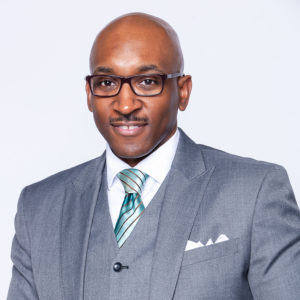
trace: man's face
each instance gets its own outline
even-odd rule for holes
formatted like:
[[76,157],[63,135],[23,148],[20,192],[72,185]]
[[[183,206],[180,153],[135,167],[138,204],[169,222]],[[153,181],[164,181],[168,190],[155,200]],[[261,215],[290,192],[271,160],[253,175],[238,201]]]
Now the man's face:
[[[136,95],[127,83],[123,84],[122,88],[118,95],[112,97],[102,98],[92,95],[88,84],[86,88],[89,108],[93,113],[96,126],[108,143],[115,154],[129,164],[133,166],[170,138],[177,129],[177,116],[178,108],[184,111],[188,99],[182,102],[180,88],[180,79],[184,83],[184,78],[179,79],[175,78],[165,80],[164,90],[160,95],[149,97]],[[170,45],[165,40],[165,36],[159,32],[146,30],[141,33],[139,29],[135,29],[129,34],[127,28],[120,28],[116,30],[110,30],[101,37],[93,49],[92,74],[106,74],[124,76],[130,76],[139,74],[168,73],[174,73],[178,71],[173,69]]]

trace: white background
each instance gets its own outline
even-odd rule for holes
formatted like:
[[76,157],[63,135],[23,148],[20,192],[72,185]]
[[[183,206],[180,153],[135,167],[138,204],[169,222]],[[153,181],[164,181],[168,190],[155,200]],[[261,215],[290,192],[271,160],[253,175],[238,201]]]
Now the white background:
[[0,117],[1,150],[0,161],[0,232],[1,236],[0,265],[0,299],[5,299],[11,274],[10,249],[14,231],[13,223],[19,193],[23,187],[59,171],[100,155],[106,143],[95,128],[91,114],[87,109],[84,88],[84,76],[89,73],[88,64],[89,51],[96,33],[109,21],[121,14],[136,11],[146,12],[163,18],[171,24],[179,34],[185,58],[185,72],[192,75],[194,84],[190,104],[186,112],[179,114],[179,125],[197,142],[243,156],[247,156],[284,165],[288,171],[296,195],[300,200],[300,145],[299,136],[300,120],[299,115],[300,103],[300,1],[292,0],[243,0],[151,1],[65,1],[1,0],[0,13],[1,50],[0,61],[1,102]]

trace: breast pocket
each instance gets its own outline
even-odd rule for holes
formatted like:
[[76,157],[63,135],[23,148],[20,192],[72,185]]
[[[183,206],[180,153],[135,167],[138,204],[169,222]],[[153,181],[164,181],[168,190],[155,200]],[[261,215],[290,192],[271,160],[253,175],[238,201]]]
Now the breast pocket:
[[239,238],[238,238],[230,240],[211,245],[198,248],[191,250],[185,251],[181,266],[183,268],[187,266],[202,262],[219,258],[237,253],[239,250]]
[[211,300],[220,299],[230,299],[230,290],[235,280],[235,278],[232,273],[236,264],[237,255],[240,250],[240,238],[230,240],[207,246],[205,246],[184,252],[184,254],[173,300],[192,299],[207,299]]

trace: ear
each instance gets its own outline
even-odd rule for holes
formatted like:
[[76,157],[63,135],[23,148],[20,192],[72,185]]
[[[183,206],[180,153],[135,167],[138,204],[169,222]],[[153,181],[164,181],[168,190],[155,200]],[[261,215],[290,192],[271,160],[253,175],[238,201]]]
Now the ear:
[[186,108],[188,104],[192,88],[192,78],[190,75],[186,75],[182,77],[181,76],[178,80],[179,94],[179,100],[178,107],[180,111],[184,111]]
[[87,102],[88,108],[91,112],[93,111],[92,102],[92,95],[88,81],[86,81],[85,90],[86,90],[87,98]]

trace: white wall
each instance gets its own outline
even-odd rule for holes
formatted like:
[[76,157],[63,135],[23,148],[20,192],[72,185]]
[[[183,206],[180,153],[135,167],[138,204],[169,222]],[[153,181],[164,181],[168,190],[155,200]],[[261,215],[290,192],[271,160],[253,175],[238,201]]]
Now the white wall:
[[14,232],[13,223],[18,197],[22,187],[56,172],[97,156],[101,153],[105,144],[93,124],[92,115],[87,111],[84,87],[84,77],[88,72],[88,58],[91,45],[96,33],[109,21],[120,14],[136,11],[146,12],[166,19],[177,31],[181,40],[186,62],[185,73],[193,75],[194,86],[189,109],[180,115],[179,125],[196,141],[240,155],[283,164],[287,169],[296,195],[300,201],[300,143],[299,139],[300,79],[300,2],[295,0],[255,0],[243,1],[237,0],[153,1],[69,1],[32,1],[10,1],[2,0],[0,6],[1,53],[0,58],[1,105],[0,114],[1,153],[0,160],[0,231],[1,235],[0,266],[0,299],[5,299],[11,274],[10,247]]

